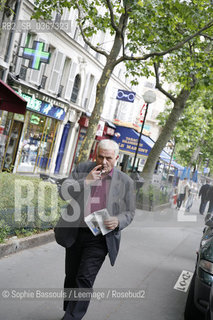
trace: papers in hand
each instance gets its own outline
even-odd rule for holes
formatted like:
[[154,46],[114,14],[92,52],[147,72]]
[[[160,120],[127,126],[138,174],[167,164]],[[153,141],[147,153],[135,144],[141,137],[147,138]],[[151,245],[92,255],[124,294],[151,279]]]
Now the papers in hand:
[[104,221],[111,217],[110,216],[106,208],[94,212],[85,217],[84,220],[87,225],[95,236],[102,233],[102,235],[104,235],[112,231],[112,230],[107,229],[104,224]]

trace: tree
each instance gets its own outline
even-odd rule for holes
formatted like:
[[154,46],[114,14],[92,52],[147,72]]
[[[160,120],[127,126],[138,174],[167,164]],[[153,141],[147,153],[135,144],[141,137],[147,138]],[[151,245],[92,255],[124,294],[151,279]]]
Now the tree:
[[[154,57],[161,57],[177,50],[184,46],[187,42],[196,37],[202,32],[209,29],[213,24],[211,13],[211,5],[208,1],[202,0],[184,1],[168,0],[137,1],[131,0],[75,0],[69,1],[63,0],[59,2],[58,0],[35,0],[36,5],[34,17],[51,18],[52,11],[56,10],[62,12],[64,8],[75,8],[78,12],[78,23],[83,39],[87,45],[95,51],[105,56],[105,65],[100,79],[97,84],[95,105],[90,119],[90,123],[84,140],[82,144],[78,161],[82,161],[87,160],[96,134],[98,124],[103,108],[105,91],[110,78],[115,67],[122,62],[130,62],[128,66],[131,73],[136,76],[138,75],[138,67],[142,66],[140,75],[149,75],[149,68],[150,60]],[[93,45],[90,40],[92,36],[99,31],[110,32],[112,39],[112,45],[109,53],[99,44]],[[186,95],[185,90],[182,95]]]
[[[171,111],[154,146],[151,151],[143,169],[142,175],[148,185],[151,181],[155,166],[162,150],[171,136],[175,127],[184,111],[188,106],[187,102],[192,92],[194,99],[199,97],[202,93],[212,82],[212,72],[213,70],[212,65],[213,59],[212,48],[212,39],[206,36],[190,40],[188,44],[179,50],[177,54],[171,54],[160,62],[159,60],[154,63],[154,67],[156,79],[156,88],[160,90],[173,104]],[[176,83],[172,93],[165,90],[160,80],[160,64],[163,65],[161,73],[161,77],[167,82]]]
[[[175,142],[175,153],[176,161],[183,165],[188,167],[197,168],[199,163],[200,163],[207,158],[211,159],[213,155],[213,148],[212,144],[213,136],[213,120],[212,122],[213,114],[213,110],[211,109],[212,93],[211,87],[209,90],[201,91],[199,96],[193,94],[187,102],[187,106],[184,110],[173,132],[171,137]],[[163,127],[168,119],[168,117],[171,111],[171,107],[158,115],[159,125]],[[206,95],[210,98],[206,102]],[[211,167],[211,161],[209,165]]]

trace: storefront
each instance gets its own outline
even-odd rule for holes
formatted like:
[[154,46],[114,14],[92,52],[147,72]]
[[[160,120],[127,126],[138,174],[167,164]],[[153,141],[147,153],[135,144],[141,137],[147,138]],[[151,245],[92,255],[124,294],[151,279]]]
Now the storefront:
[[108,121],[104,121],[100,120],[99,123],[98,129],[96,135],[96,137],[91,150],[90,156],[90,160],[95,161],[97,152],[97,147],[100,140],[105,139],[110,139],[114,136],[115,130],[115,125]]
[[22,131],[24,120],[24,115],[26,111],[26,106],[27,102],[16,93],[15,91],[2,81],[0,79],[0,171],[7,171],[11,172],[13,170],[18,148],[19,143]]
[[[117,126],[113,139],[115,141],[119,144],[120,152],[119,163],[122,170],[127,171],[132,169],[133,162],[138,143],[139,136],[138,132],[131,128],[126,127],[122,126]],[[136,167],[138,171],[142,171],[143,167],[148,156],[155,143],[150,137],[143,135],[142,134],[138,149]],[[163,150],[162,151],[159,158],[165,163],[170,163],[170,155]],[[171,165],[176,168],[180,168],[181,166],[172,160]]]
[[[121,170],[126,171],[132,170],[132,166],[134,158],[138,143],[139,135],[139,133],[132,128],[117,125],[116,128],[115,134],[113,138],[113,140],[119,144],[120,154],[118,166],[119,164],[121,168]],[[151,150],[151,146],[147,144],[144,140],[145,136],[143,135],[139,144],[139,146],[137,156],[136,166],[139,172],[140,171],[141,171],[144,165],[148,155]]]
[[25,117],[25,121],[22,135],[16,162],[15,167],[15,171],[20,173],[22,172],[29,173],[42,172],[47,171],[49,167],[52,159],[52,154],[54,149],[54,145],[56,137],[59,124],[63,120],[65,116],[65,112],[63,108],[52,105],[44,101],[37,99],[32,96],[22,93],[21,95],[27,102],[27,111]]
[[[115,130],[115,126],[111,123],[107,121],[101,120],[100,119],[98,126],[95,139],[92,146],[91,152],[89,158],[92,161],[94,161],[96,157],[97,147],[99,141],[103,139],[110,139],[114,134]],[[85,115],[82,115],[79,121],[79,131],[77,140],[75,148],[75,151],[72,164],[70,170],[71,171],[73,166],[76,165],[78,158],[80,149],[85,136],[89,125],[89,117]]]

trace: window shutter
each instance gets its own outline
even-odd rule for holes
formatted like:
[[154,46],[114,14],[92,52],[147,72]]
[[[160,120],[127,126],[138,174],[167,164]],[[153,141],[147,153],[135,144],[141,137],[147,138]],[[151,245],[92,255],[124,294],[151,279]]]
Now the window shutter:
[[[83,101],[82,99],[83,103],[83,107],[87,110],[89,107],[89,102],[91,97],[94,84],[95,80],[95,79],[94,75],[90,74],[88,74],[85,85],[84,90]],[[96,91],[96,88],[95,89]]]
[[76,74],[77,65],[74,61],[71,65],[68,79],[66,88],[65,95],[64,94],[65,99],[70,100],[73,87],[74,81]]
[[89,85],[90,79],[90,74],[87,74],[85,83],[83,91],[82,103],[82,107],[86,109],[88,105],[88,97],[87,99]]
[[[16,65],[15,71],[16,75],[19,74],[20,70],[22,65],[26,65],[25,61],[26,61],[28,60],[21,58],[23,57],[18,57],[16,64]],[[20,34],[21,39],[20,46],[21,47],[25,47],[27,37],[27,33],[24,33]],[[18,52],[18,56],[21,56],[23,53],[23,49],[20,49],[19,47]]]
[[54,63],[53,70],[51,76],[51,78],[49,86],[49,91],[53,92],[57,92],[59,87],[60,81],[62,74],[64,64],[65,60],[65,54],[64,56],[62,52],[57,51]]
[[97,81],[98,80],[94,81],[92,90],[91,91],[91,95],[89,101],[88,111],[92,112],[93,111],[96,95],[96,91]]

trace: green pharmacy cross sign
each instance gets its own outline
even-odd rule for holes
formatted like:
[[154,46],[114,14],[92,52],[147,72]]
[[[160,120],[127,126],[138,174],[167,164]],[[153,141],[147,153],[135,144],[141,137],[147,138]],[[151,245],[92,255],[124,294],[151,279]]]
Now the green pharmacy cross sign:
[[44,48],[44,43],[42,42],[37,41],[33,41],[33,46],[34,47],[30,48],[25,47],[23,53],[22,57],[30,60],[29,67],[33,69],[38,70],[40,69],[40,64],[43,63],[49,63],[50,55],[52,55],[48,52],[43,50]]

